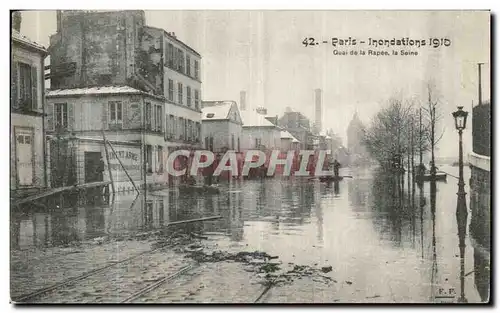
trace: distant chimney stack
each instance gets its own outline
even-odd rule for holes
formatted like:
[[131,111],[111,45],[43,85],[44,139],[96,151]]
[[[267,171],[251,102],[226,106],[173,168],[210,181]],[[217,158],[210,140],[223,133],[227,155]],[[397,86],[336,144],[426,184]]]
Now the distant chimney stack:
[[246,109],[246,91],[241,91],[240,94],[240,109],[241,111],[245,111]]
[[267,109],[263,107],[258,107],[256,110],[256,112],[262,115],[267,115]]
[[21,24],[22,20],[21,11],[14,11],[12,14],[12,28],[17,31],[20,32],[21,28]]

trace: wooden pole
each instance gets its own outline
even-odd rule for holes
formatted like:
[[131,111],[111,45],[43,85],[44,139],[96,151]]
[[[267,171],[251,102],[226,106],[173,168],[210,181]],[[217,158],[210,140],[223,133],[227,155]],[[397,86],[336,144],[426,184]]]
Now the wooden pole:
[[105,144],[107,143],[110,147],[112,150],[112,151],[122,167],[125,173],[131,182],[134,187],[135,191],[136,190],[139,194],[140,192],[135,183],[131,177],[120,159],[110,142],[106,140],[105,143]]
[[105,155],[106,158],[108,171],[111,183],[112,193],[115,194],[116,190],[115,191],[115,186],[113,177],[111,169],[110,164],[109,152],[107,148],[106,143],[107,142],[104,130],[102,130],[103,140],[104,141]]

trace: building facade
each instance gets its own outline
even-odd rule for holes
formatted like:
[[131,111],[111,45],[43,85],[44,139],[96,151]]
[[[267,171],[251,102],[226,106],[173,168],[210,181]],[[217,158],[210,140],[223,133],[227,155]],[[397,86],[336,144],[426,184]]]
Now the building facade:
[[240,112],[243,124],[242,131],[242,141],[241,148],[244,152],[246,150],[259,149],[264,150],[279,149],[281,142],[281,129],[266,119],[267,111],[261,107],[255,110],[248,110]]
[[11,72],[11,105],[10,152],[11,158],[10,189],[21,193],[50,187],[50,179],[45,156],[46,146],[44,131],[44,67],[44,60],[47,55],[47,50],[42,46],[24,36],[19,33],[20,21],[18,21],[16,29],[12,29]]
[[469,162],[471,170],[470,189],[470,203],[472,215],[471,226],[471,233],[476,240],[483,246],[490,250],[491,206],[491,170],[490,166],[491,150],[491,106],[489,102],[474,106],[472,114],[472,124],[473,150],[469,156]]
[[309,119],[300,112],[290,111],[292,110],[288,109],[287,110],[282,117],[278,119],[278,126],[286,130],[296,138],[300,143],[300,149],[312,149],[314,144],[312,136],[311,128]]
[[223,152],[228,150],[232,150],[237,152],[241,152],[242,128],[243,122],[236,102],[232,101],[204,101],[202,104],[202,132],[203,147],[208,150],[215,152]]
[[355,165],[360,165],[368,163],[369,155],[367,150],[364,144],[364,134],[365,128],[356,111],[348,126],[347,131],[347,147],[350,157],[350,164]]
[[[50,70],[51,90],[48,95],[48,111],[52,113],[46,129],[50,134],[70,138],[79,137],[91,140],[102,140],[102,130],[110,140],[122,144],[133,150],[130,154],[123,150],[126,155],[137,154],[137,143],[140,150],[138,155],[145,161],[146,180],[141,176],[142,183],[165,183],[169,177],[164,172],[165,160],[169,154],[178,149],[194,149],[201,146],[201,55],[178,39],[174,33],[145,25],[144,11],[57,11],[57,33],[51,37],[51,66]],[[78,183],[86,182],[81,152],[73,161],[79,164],[77,172],[73,175]],[[132,157],[134,161],[142,161],[137,157]],[[62,183],[69,182],[66,176]]]
[[[119,162],[125,160],[132,177],[139,184],[164,184],[169,180],[165,169],[169,152],[181,148],[199,147],[201,143],[201,123],[195,121],[198,115],[188,116],[192,111],[184,107],[168,103],[163,97],[154,95],[126,86],[50,90],[47,94],[47,115],[46,132],[53,137],[50,143],[52,153],[62,141],[67,141],[71,152],[65,154],[75,158],[71,162],[77,170],[69,175],[64,171],[71,166],[57,167],[64,163],[56,159],[62,157],[60,153],[53,153],[51,160],[53,160],[52,172],[60,185],[92,182],[95,178],[89,177],[92,173],[92,165],[101,160],[107,164],[106,153],[103,142],[104,137],[116,146],[117,156],[109,151],[113,180],[120,190],[133,187]],[[106,170],[103,179],[111,179]],[[73,174],[73,180],[66,180]]]
[[281,141],[280,146],[282,151],[284,152],[292,150],[298,150],[300,146],[300,142],[287,131],[285,130],[281,130],[280,135]]

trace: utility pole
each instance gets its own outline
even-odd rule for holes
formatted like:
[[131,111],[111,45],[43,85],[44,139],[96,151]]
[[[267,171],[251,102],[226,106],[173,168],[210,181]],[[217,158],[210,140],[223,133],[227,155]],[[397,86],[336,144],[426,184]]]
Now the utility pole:
[[485,63],[478,63],[478,104],[481,105],[482,103],[482,94],[481,77],[481,66]]

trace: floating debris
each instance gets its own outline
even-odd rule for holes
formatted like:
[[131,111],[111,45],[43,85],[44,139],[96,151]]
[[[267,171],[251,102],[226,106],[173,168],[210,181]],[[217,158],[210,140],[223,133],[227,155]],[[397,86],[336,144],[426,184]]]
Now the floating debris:
[[327,273],[332,271],[332,269],[333,271],[332,266],[325,266],[321,268],[321,270],[323,273]]

